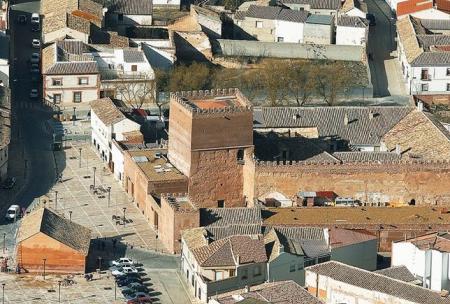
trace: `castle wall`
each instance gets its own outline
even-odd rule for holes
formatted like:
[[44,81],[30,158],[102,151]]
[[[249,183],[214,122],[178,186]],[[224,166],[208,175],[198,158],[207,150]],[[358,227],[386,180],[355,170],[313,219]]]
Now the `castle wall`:
[[300,191],[334,191],[338,196],[357,198],[364,202],[371,193],[381,193],[387,196],[390,202],[409,202],[414,199],[417,204],[450,205],[450,163],[446,162],[374,164],[365,163],[345,164],[310,164],[275,165],[276,163],[267,162],[256,164],[255,173],[255,197],[270,191],[278,191],[289,197],[293,197]]

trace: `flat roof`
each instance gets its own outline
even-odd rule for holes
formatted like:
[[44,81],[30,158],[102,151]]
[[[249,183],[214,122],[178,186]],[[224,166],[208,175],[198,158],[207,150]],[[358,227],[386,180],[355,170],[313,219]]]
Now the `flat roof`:
[[422,224],[426,225],[431,224],[439,224],[446,225],[450,224],[450,213],[445,212],[441,212],[441,208],[434,207],[426,207],[407,206],[403,207],[324,207],[302,208],[269,208],[263,213],[264,219],[264,224],[269,225],[333,225],[359,224],[370,225],[390,225],[395,226],[405,224]]
[[167,149],[150,149],[146,150],[127,151],[136,164],[144,173],[150,181],[180,180],[187,178],[179,171],[170,163],[165,155],[167,155]]
[[204,109],[219,109],[229,107],[239,106],[239,104],[236,99],[237,98],[231,98],[227,99],[212,99],[194,100],[190,101],[199,108]]

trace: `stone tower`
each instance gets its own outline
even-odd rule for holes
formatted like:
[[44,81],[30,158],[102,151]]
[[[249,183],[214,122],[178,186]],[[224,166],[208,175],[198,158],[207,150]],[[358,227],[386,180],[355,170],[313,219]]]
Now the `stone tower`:
[[234,207],[246,205],[244,194],[244,177],[248,161],[253,153],[253,115],[251,103],[236,89],[199,91],[172,93],[170,101],[169,140],[168,158],[175,166],[189,178],[189,184],[188,188],[189,196],[199,207]]

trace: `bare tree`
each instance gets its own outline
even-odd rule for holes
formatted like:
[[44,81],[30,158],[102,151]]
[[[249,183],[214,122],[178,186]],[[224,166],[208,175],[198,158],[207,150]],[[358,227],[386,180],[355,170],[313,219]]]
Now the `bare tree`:
[[305,104],[310,101],[311,97],[314,95],[316,86],[317,86],[316,81],[317,68],[309,63],[305,63],[304,61],[297,61],[291,63],[288,73],[289,81],[287,87],[289,90],[291,95],[295,98],[297,106],[301,106]]
[[282,105],[288,95],[288,91],[286,86],[289,81],[289,77],[288,77],[290,65],[288,61],[269,60],[264,63],[262,68],[261,73],[262,82],[266,92],[269,104],[269,106],[277,106]]
[[115,89],[117,93],[117,98],[121,99],[126,105],[132,108],[136,109],[140,109],[145,104],[150,104],[156,102],[156,87],[154,79],[135,79],[121,78],[114,81],[112,85]]
[[336,104],[337,100],[339,94],[346,91],[349,87],[351,83],[351,76],[350,71],[346,68],[344,64],[340,62],[335,62],[331,63],[327,63],[319,66],[316,77],[316,89],[318,94],[323,97],[325,102],[330,106]]

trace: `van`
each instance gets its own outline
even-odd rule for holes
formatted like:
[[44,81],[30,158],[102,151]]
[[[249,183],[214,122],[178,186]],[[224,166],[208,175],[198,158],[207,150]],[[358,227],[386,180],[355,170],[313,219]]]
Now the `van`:
[[6,213],[5,218],[9,220],[13,220],[18,218],[20,214],[20,206],[18,205],[11,205],[8,209]]

